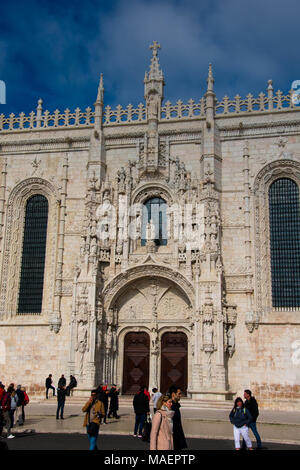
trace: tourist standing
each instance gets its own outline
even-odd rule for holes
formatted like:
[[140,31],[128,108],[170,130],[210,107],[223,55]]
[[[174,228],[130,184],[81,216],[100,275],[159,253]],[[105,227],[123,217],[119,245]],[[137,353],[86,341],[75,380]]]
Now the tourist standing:
[[170,396],[172,400],[172,410],[174,411],[173,422],[173,432],[174,450],[179,451],[188,447],[186,441],[182,425],[180,408],[181,406],[179,402],[181,398],[182,394],[181,389],[175,386],[172,386],[169,391],[170,392]]
[[14,428],[15,420],[15,413],[17,408],[18,400],[18,396],[16,393],[15,389],[12,389],[11,396],[11,405],[10,414],[11,424],[11,428]]
[[244,405],[250,413],[253,420],[249,423],[249,427],[252,431],[256,439],[257,443],[257,449],[261,449],[262,445],[260,436],[257,430],[256,423],[259,414],[258,405],[258,404],[254,396],[252,396],[252,392],[248,389],[247,388],[244,392],[244,396],[245,400]]
[[102,401],[102,402],[104,406],[104,413],[103,424],[107,424],[107,419],[108,405],[109,391],[107,385],[103,385],[105,386],[102,386],[101,391],[99,395],[99,400]]
[[61,386],[57,388],[57,404],[56,419],[59,419],[59,413],[61,419],[64,419],[63,414],[64,412],[65,400],[67,392],[65,387],[63,386]]
[[253,450],[251,441],[249,435],[249,429],[248,427],[252,419],[251,415],[247,409],[244,405],[243,401],[239,396],[235,401],[234,406],[232,410],[229,415],[230,422],[233,424],[234,435],[235,447],[236,450],[240,450],[240,437],[242,436],[246,443],[246,445],[249,450]]
[[162,396],[161,392],[159,392],[157,388],[153,388],[152,391],[152,395],[153,409],[154,415],[157,409],[157,403],[158,399]]
[[119,408],[119,402],[118,397],[119,393],[119,389],[117,389],[115,384],[113,384],[112,388],[111,388],[109,393],[110,401],[110,405],[109,409],[108,418],[112,417],[110,416],[112,415],[117,419],[119,419],[117,412]]
[[85,426],[87,430],[88,438],[89,438],[90,446],[89,450],[97,450],[97,440],[99,432],[100,425],[101,419],[104,415],[104,406],[102,402],[97,398],[97,394],[96,390],[91,390],[91,396],[87,403],[86,403],[82,409],[82,411],[86,413],[85,416],[83,426]]
[[13,389],[13,387],[9,386],[7,390],[2,399],[1,406],[2,406],[3,416],[5,423],[4,427],[6,428],[7,432],[7,438],[11,439],[15,437],[15,436],[11,434],[11,396]]
[[52,385],[53,381],[52,380],[52,374],[48,374],[50,375],[46,378],[45,382],[46,390],[46,399],[48,399],[48,393],[49,389],[52,389],[53,391],[53,396],[55,396],[55,389]]
[[29,402],[29,398],[25,387],[21,387],[21,391],[22,391],[24,395],[24,399],[22,403],[22,425],[25,421],[25,407]]
[[22,412],[22,406],[25,398],[24,393],[21,389],[21,385],[18,385],[17,388],[16,393],[18,398],[16,411],[15,414],[15,422],[19,424],[17,425],[23,425]]
[[173,437],[173,418],[175,413],[172,409],[172,401],[169,395],[163,395],[158,399],[157,406],[157,410],[154,416],[152,421],[152,425],[150,437],[150,450],[174,450]]
[[144,392],[144,386],[141,386],[139,391],[134,395],[133,402],[133,406],[135,414],[135,421],[134,432],[133,436],[141,438],[142,436],[142,430],[147,418],[147,414],[150,413],[149,402],[148,398]]

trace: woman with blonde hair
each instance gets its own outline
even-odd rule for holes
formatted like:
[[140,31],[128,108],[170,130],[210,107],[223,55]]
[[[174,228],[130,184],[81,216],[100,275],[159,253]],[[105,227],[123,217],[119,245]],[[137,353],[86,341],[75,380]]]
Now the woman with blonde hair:
[[157,410],[153,418],[152,423],[152,427],[150,437],[150,450],[174,450],[173,441],[173,419],[174,411],[171,410],[172,405],[172,401],[169,395],[162,395],[159,399],[157,403]]

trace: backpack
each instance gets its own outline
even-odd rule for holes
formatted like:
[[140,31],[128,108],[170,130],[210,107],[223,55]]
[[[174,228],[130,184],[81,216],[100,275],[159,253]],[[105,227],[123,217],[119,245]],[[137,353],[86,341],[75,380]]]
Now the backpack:
[[22,403],[23,406],[26,406],[29,402],[29,398],[26,392],[24,390],[23,394],[24,392],[24,399]]

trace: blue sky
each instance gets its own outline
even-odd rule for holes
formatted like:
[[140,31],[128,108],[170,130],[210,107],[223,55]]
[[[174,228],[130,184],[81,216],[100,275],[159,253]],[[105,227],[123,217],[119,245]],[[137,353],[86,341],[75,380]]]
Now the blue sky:
[[105,104],[114,107],[118,104],[125,106],[130,103],[136,106],[143,101],[143,82],[145,71],[149,68],[151,53],[148,45],[155,39],[163,46],[159,52],[160,63],[165,77],[165,100],[175,101],[181,99],[186,102],[190,98],[197,100],[205,93],[208,64],[213,63],[216,96],[220,99],[226,94],[231,97],[240,94],[243,98],[250,92],[256,95],[266,89],[268,79],[273,79],[273,87],[287,93],[293,80],[300,79],[299,45],[300,41],[300,2],[296,0],[254,0],[250,1],[238,0],[87,0],[83,1],[17,0],[8,1],[0,0],[0,79],[5,81],[7,90],[6,105],[0,105],[0,113],[28,113],[36,108],[38,99],[43,98],[43,108],[48,111],[92,107],[96,97],[100,73],[104,73]]

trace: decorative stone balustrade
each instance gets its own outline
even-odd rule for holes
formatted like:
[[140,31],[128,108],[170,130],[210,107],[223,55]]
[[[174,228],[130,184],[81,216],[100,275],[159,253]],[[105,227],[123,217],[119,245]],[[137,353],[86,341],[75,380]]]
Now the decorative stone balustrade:
[[[89,106],[84,112],[77,108],[72,113],[68,108],[62,113],[56,109],[52,115],[47,109],[43,114],[42,109],[42,100],[39,100],[36,114],[33,110],[27,117],[23,112],[17,116],[12,113],[6,118],[4,114],[0,114],[0,132],[34,130],[32,129],[71,128],[89,127],[94,126],[95,114]],[[294,105],[292,99],[292,90],[285,96],[279,89],[274,95],[271,81],[269,81],[268,94],[261,93],[255,98],[252,94],[248,94],[244,100],[238,94],[233,100],[226,96],[220,101],[215,98],[215,117],[221,117],[254,113],[264,113],[273,112],[292,111],[298,109]],[[203,119],[205,115],[206,102],[203,96],[198,103],[191,99],[185,105],[180,99],[173,105],[169,100],[161,108],[160,122],[172,121]],[[103,124],[105,126],[140,123],[145,123],[147,119],[145,105],[141,103],[135,109],[130,103],[125,109],[119,104],[114,110],[109,106],[105,107],[103,115]]]

